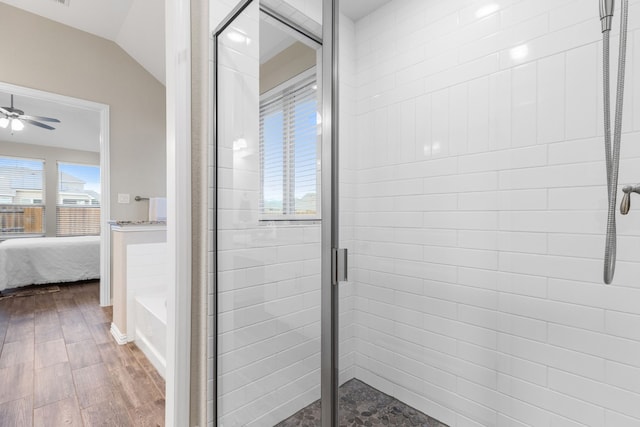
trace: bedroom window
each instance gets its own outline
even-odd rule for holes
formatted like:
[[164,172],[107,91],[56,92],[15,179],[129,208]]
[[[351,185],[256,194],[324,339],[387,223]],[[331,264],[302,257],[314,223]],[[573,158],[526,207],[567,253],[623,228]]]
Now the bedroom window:
[[56,236],[64,236],[100,235],[100,170],[99,166],[58,162],[58,187],[56,213]]
[[305,219],[312,220],[320,218],[319,201],[320,170],[319,165],[319,147],[317,86],[315,78],[315,70],[313,72],[266,93],[261,97],[260,110],[260,138],[259,142],[261,179],[260,210],[262,220],[290,220]]
[[5,237],[29,235],[43,235],[45,231],[44,214],[45,208],[42,202],[44,195],[44,160],[7,157],[0,157],[0,236]]

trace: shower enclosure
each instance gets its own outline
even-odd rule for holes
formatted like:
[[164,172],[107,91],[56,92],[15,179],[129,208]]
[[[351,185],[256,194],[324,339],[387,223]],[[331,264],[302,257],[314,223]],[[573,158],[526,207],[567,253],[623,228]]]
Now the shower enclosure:
[[[618,218],[617,274],[609,287],[602,284],[602,260],[609,201],[602,140],[605,135],[601,31],[598,1],[574,0],[211,0],[215,137],[211,163],[212,241],[211,426],[449,425],[454,426],[640,426],[640,210]],[[640,3],[631,0],[620,170],[621,185],[640,181],[640,108],[640,19]],[[612,21],[612,64],[616,64],[618,22]]]

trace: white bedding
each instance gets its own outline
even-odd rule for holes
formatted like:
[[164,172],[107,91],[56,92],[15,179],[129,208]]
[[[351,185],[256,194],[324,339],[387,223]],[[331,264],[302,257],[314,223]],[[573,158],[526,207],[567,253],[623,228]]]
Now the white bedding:
[[95,279],[100,277],[100,236],[79,236],[75,237],[27,238],[10,239],[0,243],[0,291],[5,289],[37,284],[71,282],[82,280]]

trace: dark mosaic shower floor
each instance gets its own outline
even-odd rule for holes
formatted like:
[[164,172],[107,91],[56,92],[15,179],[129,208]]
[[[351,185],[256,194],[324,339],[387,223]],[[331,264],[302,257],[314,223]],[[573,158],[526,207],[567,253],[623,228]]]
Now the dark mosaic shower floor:
[[[356,379],[352,379],[340,387],[339,410],[339,427],[366,426],[394,426],[448,427],[446,425],[403,403],[398,400],[379,391]],[[320,427],[320,401],[316,401],[276,426],[277,427]]]

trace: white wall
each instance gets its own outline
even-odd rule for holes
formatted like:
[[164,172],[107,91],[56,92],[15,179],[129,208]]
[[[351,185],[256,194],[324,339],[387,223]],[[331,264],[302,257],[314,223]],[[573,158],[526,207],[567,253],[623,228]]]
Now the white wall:
[[[358,103],[356,217],[354,275],[356,282],[356,376],[452,426],[640,426],[640,210],[619,218],[618,270],[613,286],[602,285],[606,198],[602,121],[600,30],[597,3],[580,0],[456,0],[446,1],[396,0],[356,23]],[[640,135],[640,68],[640,3],[632,0],[626,105],[620,183],[640,182],[640,152],[635,141]],[[476,14],[490,4],[499,4],[498,11],[480,19]]]

